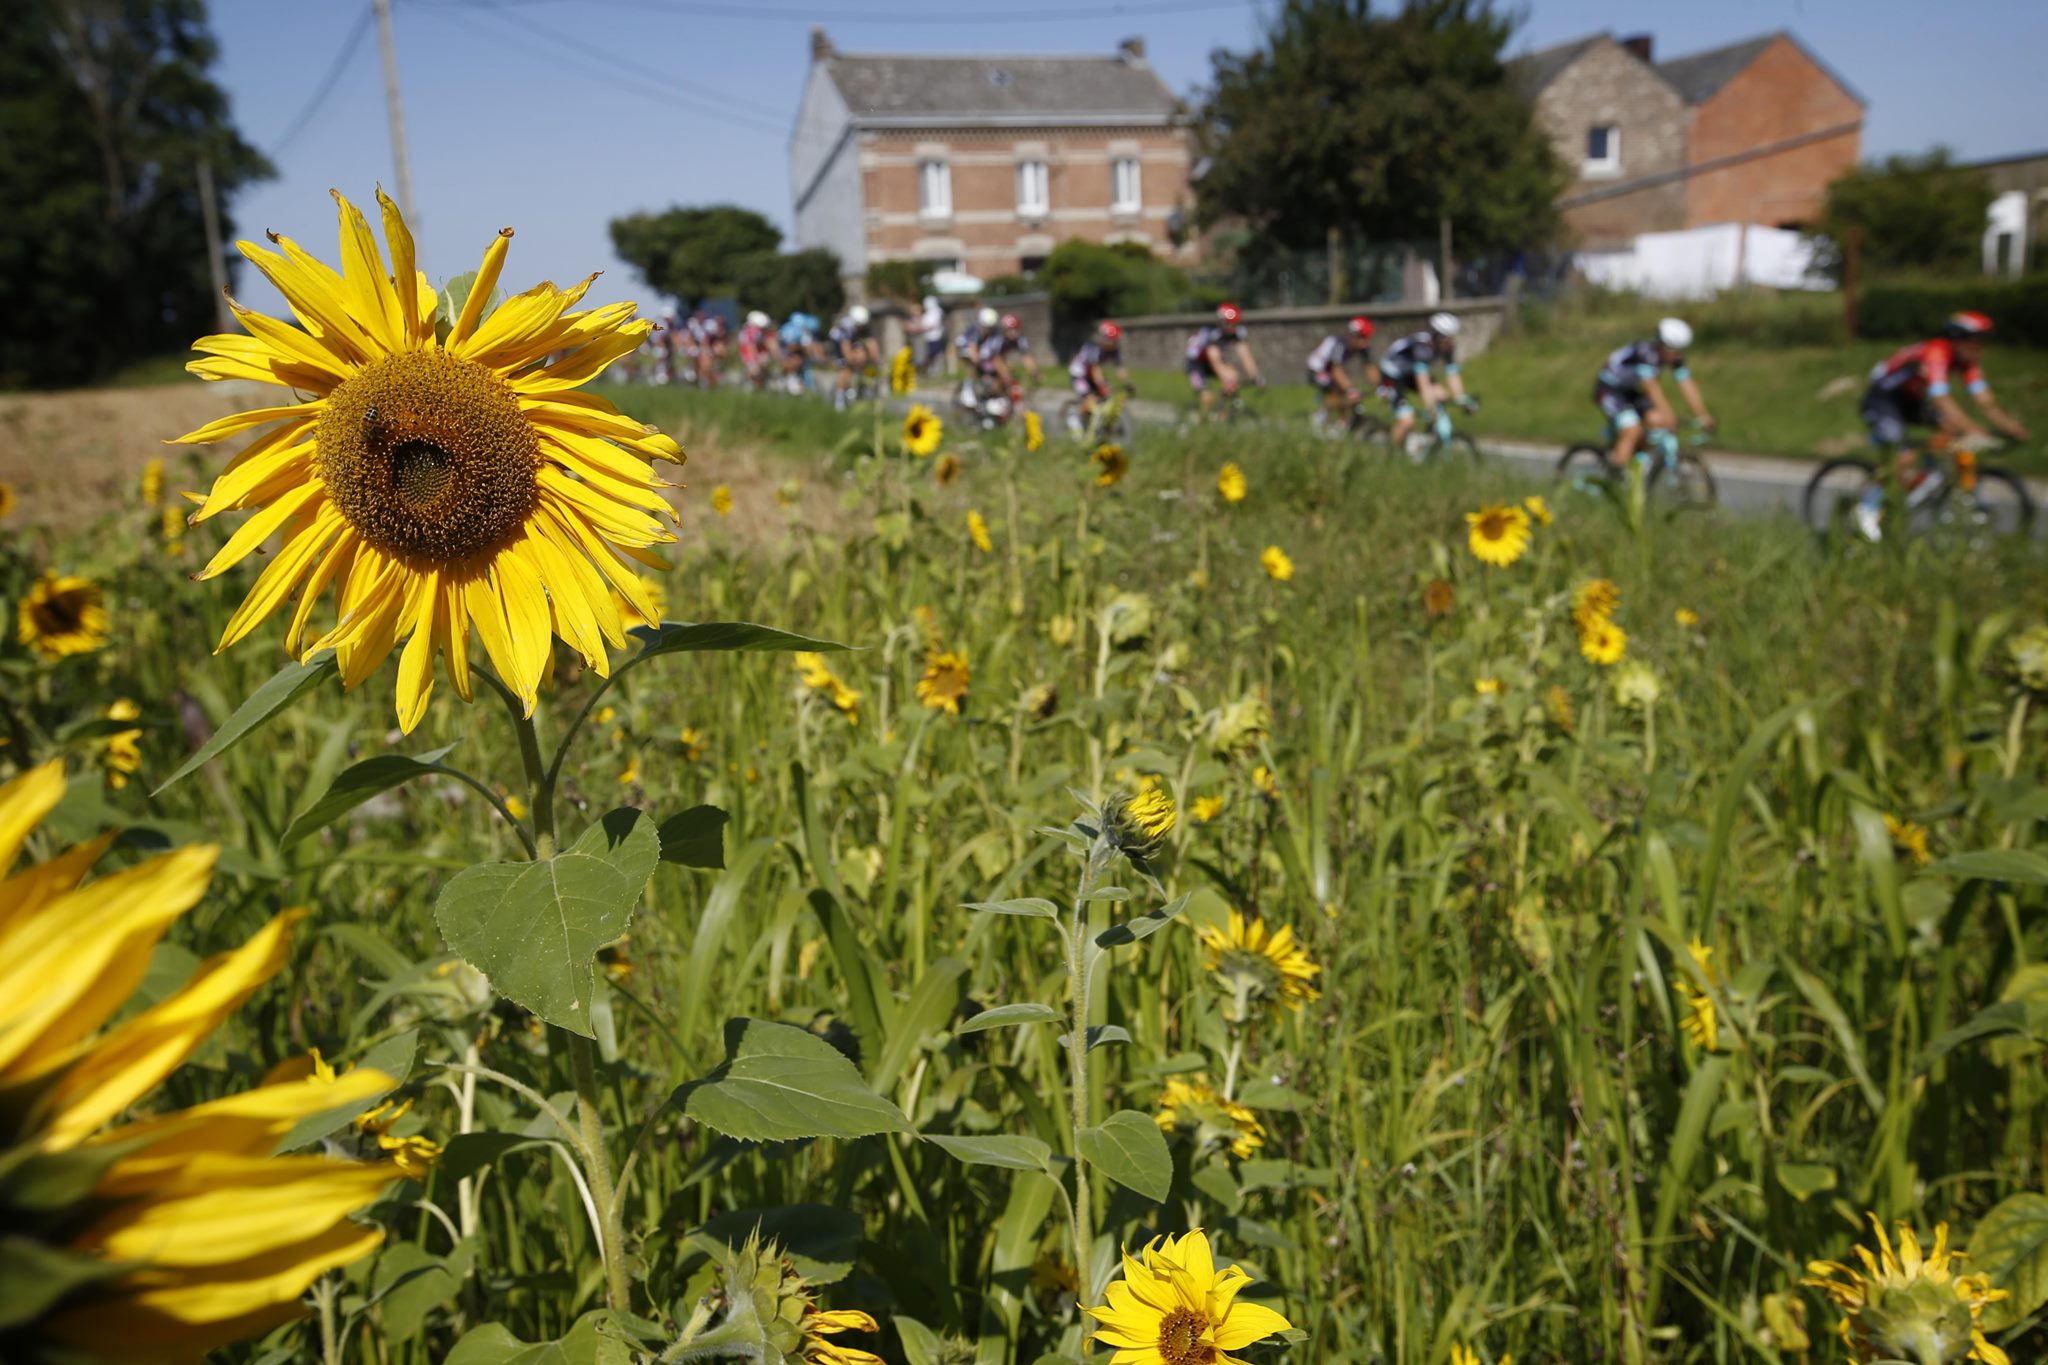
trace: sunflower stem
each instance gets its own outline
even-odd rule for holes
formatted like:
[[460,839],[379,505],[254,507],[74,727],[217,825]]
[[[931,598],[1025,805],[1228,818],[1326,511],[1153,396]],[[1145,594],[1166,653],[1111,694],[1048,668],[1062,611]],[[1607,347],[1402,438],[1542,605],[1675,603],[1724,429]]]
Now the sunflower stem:
[[1088,906],[1107,846],[1105,835],[1099,835],[1086,856],[1065,939],[1071,1013],[1068,1041],[1075,1183],[1071,1223],[1078,1280],[1084,1292],[1083,1303],[1093,1302],[1098,1294],[1090,1255],[1092,1214],[1087,1161],[1079,1144],[1082,1130],[1088,1126],[1090,1102],[1087,1038],[1090,975],[1084,964]]
[[595,1066],[595,1047],[591,1040],[563,1029],[573,1073],[583,1151],[593,1201],[601,1216],[608,1308],[624,1312],[630,1299],[630,1285],[624,1258],[622,1240],[622,1212],[617,1201],[609,1159],[604,1143],[603,1119]]

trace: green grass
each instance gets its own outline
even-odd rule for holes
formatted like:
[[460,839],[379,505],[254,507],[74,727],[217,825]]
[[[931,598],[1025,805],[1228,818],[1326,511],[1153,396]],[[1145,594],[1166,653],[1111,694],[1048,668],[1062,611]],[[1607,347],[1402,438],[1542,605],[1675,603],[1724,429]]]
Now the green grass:
[[[1089,1105],[1151,1114],[1167,1078],[1202,1072],[1255,1108],[1265,1145],[1239,1161],[1200,1129],[1175,1133],[1166,1203],[1095,1180],[1096,1254],[1199,1223],[1311,1339],[1297,1365],[1443,1365],[1455,1341],[1494,1361],[1792,1362],[1758,1335],[1785,1295],[1804,1312],[1814,1365],[1841,1362],[1833,1308],[1796,1284],[1808,1258],[1848,1258],[1862,1209],[1968,1235],[2005,1196],[2044,1187],[2048,1129],[2039,1022],[2006,1007],[1993,1040],[1949,1034],[2033,981],[2048,944],[2039,842],[2048,808],[2048,727],[2012,687],[2006,645],[2048,599],[2048,572],[2032,547],[1822,547],[1782,521],[1631,514],[1609,498],[1570,495],[1513,567],[1484,568],[1467,549],[1466,512],[1529,491],[1499,469],[1414,468],[1272,428],[1136,441],[1130,475],[1106,490],[1064,441],[1031,456],[953,436],[960,480],[935,488],[930,463],[835,454],[867,427],[813,402],[626,388],[620,401],[688,437],[692,491],[665,585],[675,619],[760,621],[858,647],[828,662],[861,697],[853,726],[777,655],[673,655],[626,674],[572,748],[559,814],[568,839],[620,803],[664,817],[705,802],[729,812],[721,871],[662,865],[638,905],[622,976],[594,999],[603,1108],[618,1156],[647,1125],[625,1206],[640,1317],[681,1323],[715,1281],[692,1232],[732,1209],[784,1208],[803,1251],[848,1269],[829,1301],[877,1313],[884,1335],[844,1339],[905,1361],[910,1318],[990,1364],[1082,1352],[1073,1297],[1031,1287],[1030,1265],[1068,1244],[1045,1176],[957,1160],[909,1137],[742,1144],[667,1105],[673,1091],[718,1064],[727,1017],[783,1019],[838,1042],[922,1134],[1029,1137],[1070,1153],[1062,1024],[963,1029],[991,1005],[1066,1002],[1067,973],[1043,920],[968,911],[968,903],[1075,895],[1075,865],[1045,832],[1149,774],[1181,803],[1221,798],[1214,821],[1180,820],[1148,881],[1118,869],[1131,900],[1092,903],[1091,932],[1188,895],[1182,918],[1108,958],[1096,988]],[[467,1092],[440,1064],[466,1055],[547,1097],[574,1082],[560,1043],[447,959],[432,905],[454,871],[520,847],[475,793],[446,782],[405,785],[286,849],[286,823],[353,760],[439,749],[493,786],[525,790],[510,724],[488,694],[465,707],[444,681],[416,735],[392,731],[395,657],[355,692],[314,691],[249,743],[153,802],[145,794],[279,664],[277,622],[216,657],[208,652],[255,570],[190,581],[234,517],[196,527],[182,556],[164,553],[143,510],[110,509],[107,525],[47,553],[110,584],[116,627],[108,648],[44,669],[8,643],[6,705],[28,723],[2,763],[60,752],[89,774],[63,833],[89,833],[96,804],[230,846],[211,893],[172,935],[183,952],[220,952],[284,905],[312,907],[291,963],[167,1089],[176,1103],[220,1096],[311,1045],[341,1060],[414,1033],[413,1122],[435,1138],[478,1132],[551,1134],[529,1100],[491,1079]],[[603,1301],[595,1249],[564,1161],[542,1146],[498,1154],[470,1212],[445,1174],[375,1206],[388,1248],[343,1275],[347,1361],[425,1365],[482,1322],[546,1341]],[[1234,1030],[1194,932],[1233,907],[1291,926],[1321,968],[1319,1000]],[[119,695],[143,702],[145,771],[122,792],[99,789],[93,734],[54,738]],[[1580,656],[1569,599],[1592,576],[1615,580],[1632,671],[1599,669]],[[935,633],[973,665],[962,717],[922,708],[913,692]],[[757,459],[817,497],[706,515],[704,488],[747,484]],[[550,740],[600,683],[563,650],[537,719]],[[318,1337],[296,1324],[228,1359],[313,1357]],[[1886,814],[1924,824],[1937,861],[1919,868],[1886,839]],[[11,602],[35,569],[29,536],[0,545],[0,596]],[[452,1256],[457,1273],[371,1305],[370,1289]],[[1685,1040],[1700,990],[1718,1011],[1714,1051]],[[1226,507],[1213,489],[1226,458],[1246,468],[1251,496]],[[2048,1330],[1998,1329],[2014,1359],[2042,1359]],[[1223,723],[1248,698],[1270,712],[1263,734]],[[1456,604],[1433,618],[1420,592],[1441,577]],[[1285,584],[1259,567],[1274,544],[1297,565]],[[993,550],[970,544],[968,511],[985,514]],[[1695,937],[1714,950],[1709,978],[1684,948]]]

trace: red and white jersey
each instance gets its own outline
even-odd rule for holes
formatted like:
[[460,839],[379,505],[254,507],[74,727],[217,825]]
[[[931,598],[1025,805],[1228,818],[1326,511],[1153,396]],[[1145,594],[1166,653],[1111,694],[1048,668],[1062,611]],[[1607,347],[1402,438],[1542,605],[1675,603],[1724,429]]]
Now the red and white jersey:
[[[1871,389],[1912,399],[1949,394],[1958,363],[1951,341],[1946,338],[1933,339],[1903,347],[1871,371]],[[1988,386],[1980,365],[1970,364],[1961,369],[1960,377],[1967,392],[1973,395],[1983,392]]]

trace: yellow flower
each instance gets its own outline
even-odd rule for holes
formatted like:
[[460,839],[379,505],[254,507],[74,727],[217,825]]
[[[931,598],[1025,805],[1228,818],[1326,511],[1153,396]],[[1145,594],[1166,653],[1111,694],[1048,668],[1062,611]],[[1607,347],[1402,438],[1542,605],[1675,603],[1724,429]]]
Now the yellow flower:
[[680,730],[679,737],[684,763],[695,763],[701,761],[706,751],[708,741],[706,735],[696,727],[685,726]]
[[1217,484],[1219,494],[1226,503],[1234,504],[1243,501],[1248,491],[1247,480],[1240,466],[1234,462],[1228,462],[1219,469]]
[[1719,1050],[1718,1011],[1713,991],[1719,988],[1722,980],[1712,961],[1714,951],[1695,935],[1688,947],[1688,952],[1709,988],[1703,991],[1684,976],[1674,976],[1674,987],[1688,1011],[1682,1023],[1683,1032],[1701,1049],[1710,1052]]
[[186,515],[177,505],[168,503],[160,509],[159,524],[159,535],[174,552],[181,548],[187,526]]
[[1018,708],[1024,715],[1041,722],[1049,719],[1058,711],[1059,697],[1057,688],[1052,682],[1039,682],[1028,689],[1019,697]]
[[1581,653],[1589,662],[1602,666],[1610,666],[1620,662],[1626,652],[1627,637],[1625,632],[1610,620],[1601,617],[1588,623],[1581,629],[1580,638]]
[[1165,1236],[1142,1248],[1137,1258],[1123,1256],[1123,1277],[1107,1286],[1105,1306],[1084,1309],[1097,1320],[1096,1340],[1114,1350],[1110,1365],[1243,1365],[1241,1358],[1231,1354],[1292,1327],[1279,1312],[1239,1298],[1251,1277],[1235,1264],[1218,1274],[1206,1235],[1198,1228],[1177,1239]]
[[1260,561],[1263,568],[1270,578],[1279,582],[1289,582],[1295,573],[1294,563],[1280,546],[1270,545],[1261,552]]
[[1602,578],[1588,581],[1573,592],[1571,614],[1574,626],[1582,632],[1593,622],[1610,619],[1620,603],[1620,593],[1613,581]]
[[1196,797],[1191,803],[1190,814],[1199,823],[1210,823],[1219,817],[1225,808],[1226,802],[1222,795]]
[[630,758],[626,767],[620,772],[618,780],[621,786],[631,786],[637,784],[640,780],[640,772],[639,757],[637,753]]
[[[1448,1365],[1485,1365],[1475,1348],[1468,1345],[1457,1343],[1453,1345]],[[1500,1358],[1496,1365],[1513,1365],[1514,1358],[1511,1353]]]
[[892,392],[898,395],[907,394],[916,387],[917,371],[911,348],[904,345],[896,351],[891,360],[890,380]]
[[[185,1360],[263,1333],[304,1313],[301,1298],[315,1279],[374,1250],[382,1233],[350,1220],[396,1177],[395,1168],[309,1155],[270,1155],[300,1119],[382,1094],[394,1081],[375,1071],[265,1085],[182,1110],[163,1110],[110,1129],[112,1119],[148,1103],[157,1086],[286,963],[296,910],[278,914],[241,946],[204,961],[183,988],[117,1022],[169,927],[204,894],[218,849],[185,847],[89,881],[89,869],[112,840],[108,835],[0,880],[0,1088],[19,1098],[0,1123],[0,1163],[13,1170],[31,1153],[93,1152],[107,1163],[71,1210],[42,1203],[31,1218],[0,1192],[0,1221],[38,1265],[75,1267],[77,1289],[41,1319],[9,1320],[9,1340],[35,1358],[65,1350],[100,1360]],[[61,764],[29,770],[0,788],[0,876],[12,867],[30,833],[65,793]]]
[[4,481],[0,481],[0,520],[4,520],[12,514],[17,505],[17,495],[12,485]]
[[1221,1095],[1201,1076],[1188,1081],[1176,1076],[1168,1079],[1160,1097],[1155,1119],[1159,1128],[1168,1135],[1185,1128],[1194,1134],[1199,1147],[1226,1142],[1234,1156],[1242,1160],[1250,1157],[1264,1145],[1265,1130],[1253,1111]]
[[957,479],[962,466],[956,456],[949,452],[940,456],[935,463],[933,473],[935,482],[941,487],[949,485]]
[[1560,686],[1553,685],[1545,692],[1545,709],[1552,723],[1567,735],[1575,732],[1575,711],[1571,696]]
[[1231,907],[1225,927],[1205,926],[1196,932],[1205,954],[1205,966],[1233,998],[1233,1006],[1226,1013],[1236,1018],[1235,1002],[1240,996],[1245,1006],[1261,1005],[1284,1006],[1297,1010],[1320,997],[1314,983],[1321,970],[1296,940],[1290,925],[1271,931],[1262,917],[1248,916]]
[[1674,610],[1674,622],[1682,628],[1693,628],[1699,624],[1700,618],[1696,612],[1688,608],[1681,607]]
[[923,673],[915,685],[915,694],[924,706],[957,717],[968,694],[970,677],[969,663],[965,652],[934,650],[927,652]]
[[1468,525],[1468,544],[1472,553],[1484,563],[1500,567],[1511,565],[1519,559],[1527,549],[1530,538],[1530,517],[1522,508],[1495,504],[1465,515]]
[[729,517],[734,505],[733,495],[730,486],[722,483],[715,486],[710,495],[710,504],[714,512],[721,518]]
[[146,506],[153,509],[163,501],[165,470],[163,459],[155,456],[146,463],[140,481],[141,499]]
[[[138,728],[119,731],[106,736],[102,760],[107,769],[109,784],[117,790],[125,788],[130,775],[138,771],[141,765],[139,742],[142,731]],[[137,720],[142,715],[139,707],[132,699],[120,698],[107,707],[104,714],[107,719],[122,722]]]
[[530,813],[530,808],[526,800],[515,794],[508,794],[503,797],[503,803],[507,811],[517,820],[525,820]]
[[796,478],[790,477],[779,481],[774,490],[774,499],[779,509],[788,510],[796,506],[801,497],[801,484]]
[[1099,487],[1107,488],[1115,485],[1123,478],[1128,468],[1127,457],[1121,445],[1114,443],[1103,443],[1094,450],[1090,459],[1098,467],[1093,481]]
[[1027,409],[1023,418],[1023,428],[1027,452],[1035,453],[1043,447],[1044,439],[1042,420],[1036,411]]
[[1448,617],[1454,609],[1456,597],[1454,588],[1449,582],[1441,578],[1433,578],[1424,585],[1422,592],[1422,603],[1427,616],[1438,619]]
[[1065,1293],[1079,1295],[1078,1274],[1072,1262],[1064,1255],[1051,1252],[1042,1252],[1034,1259],[1031,1277],[1032,1287],[1042,1295]]
[[886,1365],[881,1357],[867,1351],[838,1344],[827,1338],[850,1331],[874,1334],[880,1331],[879,1325],[871,1315],[861,1310],[825,1310],[810,1306],[801,1318],[804,1335],[802,1358],[808,1365]]
[[666,619],[669,603],[667,591],[662,581],[657,578],[644,581],[646,604],[654,607],[654,615],[643,618],[639,605],[621,594],[614,592],[613,599],[622,627],[627,630],[643,628],[658,629]]
[[1884,827],[1895,850],[1904,855],[1916,866],[1925,866],[1930,862],[1929,833],[1925,827],[1913,821],[1899,819],[1887,813],[1883,817]]
[[99,586],[82,577],[60,574],[48,569],[19,602],[17,610],[17,640],[51,663],[70,655],[93,652],[105,645],[110,623]]
[[1523,506],[1538,527],[1548,527],[1554,522],[1554,516],[1545,499],[1540,495],[1533,494],[1523,498]]
[[902,430],[902,437],[905,448],[912,456],[920,458],[928,457],[937,450],[943,439],[943,423],[928,406],[918,404],[911,407],[905,418]]
[[1175,826],[1177,814],[1172,798],[1157,785],[1141,785],[1139,791],[1119,793],[1106,804],[1103,813],[1105,828],[1122,848],[1141,856],[1159,843]]
[[1911,1227],[1899,1224],[1896,1249],[1874,1213],[1867,1215],[1880,1246],[1877,1256],[1861,1246],[1855,1248],[1861,1269],[1830,1261],[1809,1261],[1804,1284],[1823,1290],[1844,1313],[1838,1331],[1860,1360],[1974,1361],[1984,1365],[2011,1365],[2008,1353],[1985,1338],[1980,1325],[1984,1307],[2007,1297],[2008,1291],[1991,1287],[1988,1275],[1955,1275],[1952,1266],[1966,1257],[1949,1249],[1947,1224],[1937,1224],[1933,1248],[1925,1255]]
[[1263,797],[1269,800],[1276,800],[1279,794],[1276,777],[1266,765],[1259,765],[1254,768],[1251,779],[1255,790]]
[[[189,370],[207,380],[249,379],[292,389],[295,401],[223,417],[177,439],[199,445],[267,426],[216,480],[194,520],[253,510],[198,577],[217,577],[278,535],[282,539],[223,631],[220,650],[242,639],[297,593],[284,644],[296,658],[334,648],[345,687],[360,685],[398,648],[397,717],[409,733],[424,715],[442,655],[458,696],[471,699],[470,632],[473,627],[496,674],[531,712],[558,636],[602,676],[610,671],[607,648],[625,643],[611,589],[654,616],[634,564],[666,569],[652,547],[675,539],[654,460],[682,461],[680,446],[577,388],[640,346],[652,327],[626,303],[573,312],[595,275],[564,291],[543,283],[487,311],[510,243],[509,229],[489,244],[462,310],[444,339],[436,335],[437,293],[416,265],[414,242],[396,206],[379,191],[388,265],[363,214],[338,194],[342,267],[337,272],[280,236],[274,252],[244,241],[238,248],[280,290],[304,328],[232,306],[247,333],[201,337]],[[329,586],[339,595],[332,629],[307,628]]]
[[[417,1181],[424,1181],[443,1152],[440,1144],[420,1135],[393,1136],[391,1130],[411,1109],[413,1100],[394,1101],[388,1099],[353,1119],[353,1127],[373,1142],[381,1155],[392,1162],[403,1177]],[[326,1078],[334,1079],[330,1067]]]
[[1473,685],[1476,694],[1483,697],[1494,697],[1500,695],[1502,691],[1502,684],[1499,678],[1489,676],[1475,679]]
[[992,552],[992,542],[986,521],[978,510],[970,509],[967,515],[967,524],[970,538],[975,548],[984,553]]
[[824,694],[832,706],[847,717],[849,725],[857,726],[859,721],[858,706],[860,694],[846,685],[825,662],[821,654],[813,652],[796,652],[792,657],[804,684],[813,691]]

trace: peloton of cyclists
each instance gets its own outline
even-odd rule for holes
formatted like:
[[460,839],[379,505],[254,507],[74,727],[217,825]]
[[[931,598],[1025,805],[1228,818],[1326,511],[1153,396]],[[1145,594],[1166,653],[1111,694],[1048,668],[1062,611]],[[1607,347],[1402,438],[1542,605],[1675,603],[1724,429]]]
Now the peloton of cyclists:
[[1078,348],[1069,365],[1068,373],[1077,400],[1080,419],[1084,426],[1092,422],[1097,402],[1109,398],[1109,385],[1105,370],[1114,366],[1120,383],[1127,393],[1133,390],[1130,375],[1121,353],[1122,328],[1113,320],[1103,320],[1090,339]]
[[[1897,476],[1903,488],[1915,486],[1918,460],[1912,433],[1915,428],[1932,429],[1952,438],[1987,436],[1986,424],[2012,440],[2025,440],[2028,429],[1998,404],[1981,367],[1982,352],[1994,326],[1985,314],[1968,310],[1951,315],[1937,337],[1901,348],[1873,369],[1862,398],[1861,415],[1873,446],[1895,452]],[[1865,534],[1876,537],[1882,488],[1872,487],[1856,512]],[[1983,424],[1969,418],[1953,390],[1958,381],[1984,417]]]
[[[1394,420],[1388,438],[1397,450],[1415,428],[1418,418],[1417,404],[1436,415],[1440,435],[1447,435],[1448,419],[1441,410],[1446,403],[1456,403],[1470,410],[1476,405],[1466,392],[1456,355],[1456,341],[1460,328],[1459,319],[1449,312],[1431,314],[1424,329],[1400,338],[1389,346],[1378,363],[1378,393],[1389,402]],[[1443,380],[1436,379],[1437,367],[1441,367]]]
[[1192,391],[1196,394],[1200,415],[1205,418],[1210,415],[1216,395],[1210,384],[1214,380],[1226,397],[1234,395],[1239,387],[1239,370],[1230,360],[1234,351],[1242,363],[1243,374],[1263,389],[1264,383],[1252,347],[1242,327],[1242,311],[1235,303],[1225,302],[1216,309],[1216,321],[1199,328],[1188,340],[1185,356],[1185,370]]
[[1346,362],[1355,355],[1363,361],[1366,375],[1370,378],[1377,372],[1367,357],[1375,326],[1366,317],[1356,316],[1349,320],[1344,330],[1326,335],[1306,359],[1309,381],[1321,396],[1325,418],[1332,427],[1341,429],[1360,400],[1360,389],[1352,384],[1346,371]]
[[1641,446],[1646,430],[1675,431],[1678,423],[1675,409],[1659,378],[1668,371],[1700,426],[1711,430],[1715,423],[1683,354],[1693,341],[1692,327],[1680,318],[1668,317],[1659,320],[1654,336],[1618,348],[1607,357],[1595,381],[1593,397],[1615,437],[1608,456],[1612,467],[1624,470]]
[[880,344],[870,328],[871,314],[865,306],[856,304],[849,308],[827,336],[838,370],[833,399],[836,408],[843,409],[852,401],[855,382],[869,369],[880,369]]

